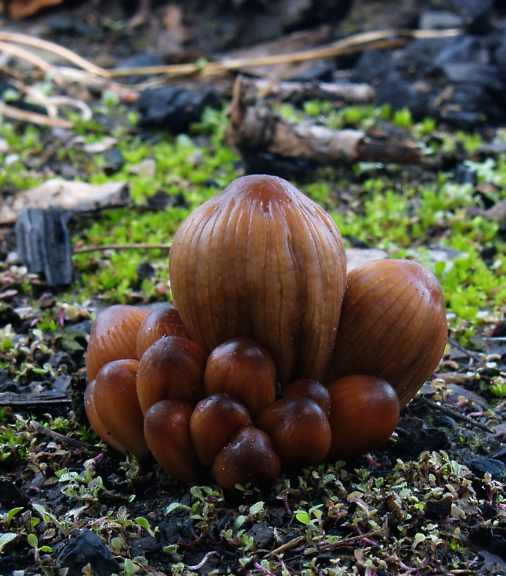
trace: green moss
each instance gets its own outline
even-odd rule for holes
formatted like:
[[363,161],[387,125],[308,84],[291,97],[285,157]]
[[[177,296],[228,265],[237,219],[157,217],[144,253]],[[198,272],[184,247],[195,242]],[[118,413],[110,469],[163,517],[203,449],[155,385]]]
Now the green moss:
[[[481,187],[479,194],[471,184],[457,184],[450,172],[424,170],[423,178],[414,177],[408,168],[357,162],[352,166],[327,167],[314,172],[314,180],[301,186],[306,193],[329,211],[344,236],[372,247],[387,249],[392,256],[418,258],[437,274],[443,286],[452,330],[466,342],[487,317],[500,317],[505,296],[506,250],[497,221],[488,220],[483,209],[506,198],[506,157],[469,159],[464,162],[474,172]],[[151,141],[141,139],[136,127],[137,118],[106,95],[94,119],[86,122],[77,121],[76,134],[87,143],[101,142],[105,136],[114,136],[125,164],[116,172],[109,175],[104,154],[88,154],[79,146],[58,147],[58,161],[69,163],[94,184],[120,180],[130,183],[131,205],[94,216],[92,220],[81,218],[73,240],[79,246],[146,243],[170,244],[174,233],[189,212],[215,194],[238,176],[236,153],[224,143],[227,120],[223,111],[207,110],[200,121],[185,134],[174,136],[163,132]],[[71,290],[73,300],[80,301],[98,296],[112,302],[135,302],[169,298],[167,250],[113,250],[106,252],[76,254],[73,261],[80,277]],[[279,112],[290,121],[299,122],[309,117],[335,129],[350,127],[366,130],[385,122],[409,132],[429,151],[451,153],[459,149],[471,154],[484,143],[480,134],[442,132],[429,117],[416,124],[407,110],[393,111],[387,107],[352,105],[337,110],[331,103],[312,100],[299,109],[287,104],[279,105]],[[0,136],[8,142],[9,151],[0,170],[0,187],[6,190],[30,188],[43,180],[41,128],[28,126],[23,130],[10,122],[0,126]],[[433,261],[429,249],[434,244],[454,251],[455,255],[443,262]],[[169,206],[160,210],[150,209],[148,200],[156,193],[168,194]],[[152,278],[139,278],[138,267],[146,260],[154,267]],[[139,173],[136,166],[147,160],[153,161],[153,173]],[[492,261],[482,259],[483,248],[488,246],[496,250]],[[55,326],[48,320],[42,327],[50,331]],[[114,118],[110,123],[100,121],[101,115]]]

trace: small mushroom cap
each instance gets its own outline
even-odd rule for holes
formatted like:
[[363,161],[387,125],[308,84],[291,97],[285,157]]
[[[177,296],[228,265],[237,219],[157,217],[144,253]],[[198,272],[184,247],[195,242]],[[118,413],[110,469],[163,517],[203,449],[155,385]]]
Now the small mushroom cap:
[[110,446],[120,452],[124,452],[125,450],[124,446],[111,435],[107,427],[98,414],[94,397],[96,380],[93,380],[88,384],[84,393],[84,404],[87,417],[91,427],[100,438]]
[[182,322],[179,312],[173,308],[162,308],[153,311],[146,317],[139,328],[137,339],[137,355],[139,360],[147,349],[158,340],[164,336],[176,336],[189,339],[188,333]]
[[139,361],[130,359],[109,362],[100,369],[94,381],[88,385],[85,396],[85,407],[89,421],[94,430],[102,439],[113,447],[122,451],[128,451],[140,456],[148,451],[143,432],[143,417],[137,397],[136,386],[136,377]]
[[276,368],[273,360],[265,348],[249,338],[234,338],[221,344],[212,351],[207,360],[204,376],[204,384],[206,395],[210,395],[219,392],[225,392],[233,396],[242,402],[253,416],[274,401],[276,393]]
[[193,443],[196,453],[201,464],[210,467],[219,451],[225,446],[239,429],[251,424],[251,417],[243,404],[228,394],[223,392],[214,394],[203,399],[196,405],[190,420],[190,430]]
[[255,421],[256,426],[267,433],[271,439],[275,450],[284,465],[312,465],[321,462],[328,453],[331,443],[331,428],[325,413],[319,405],[310,398],[299,396],[292,396],[278,400],[266,408]]
[[322,409],[327,416],[330,414],[330,396],[327,388],[321,383],[315,380],[309,379],[300,379],[290,383],[282,389],[282,397],[300,396],[310,398],[320,405]]
[[365,375],[351,375],[332,382],[328,387],[331,400],[331,413],[329,419],[332,435],[332,442],[327,456],[327,460],[348,459],[367,453],[380,447],[388,440],[397,425],[399,417],[399,402],[396,392],[389,383],[377,377]]
[[203,377],[207,356],[202,347],[196,343],[186,339],[175,336],[166,336],[161,338],[148,348],[140,360],[137,378],[137,392],[141,408],[144,414],[153,404],[165,399],[179,400],[194,404],[204,397]]
[[103,310],[97,315],[92,327],[86,357],[87,378],[89,383],[94,380],[100,368],[109,362],[121,359],[139,359],[137,352],[137,334],[140,326],[149,313],[147,310],[138,307],[126,305],[113,305]]
[[186,402],[171,399],[158,402],[150,407],[144,417],[144,431],[147,444],[154,457],[163,469],[171,476],[177,480],[190,483],[197,480],[200,468],[192,444],[190,432],[190,418],[194,407]]
[[269,436],[264,432],[254,427],[244,427],[232,439],[230,443],[221,450],[216,457],[212,468],[212,472],[218,484],[223,488],[230,491],[236,491],[236,485],[244,485],[249,483],[257,485],[273,481],[281,473],[281,461],[275,452]]

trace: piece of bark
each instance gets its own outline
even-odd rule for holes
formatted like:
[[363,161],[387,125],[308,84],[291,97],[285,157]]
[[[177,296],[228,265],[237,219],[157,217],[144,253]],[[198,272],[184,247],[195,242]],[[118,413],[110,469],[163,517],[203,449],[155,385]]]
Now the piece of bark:
[[78,212],[88,212],[111,206],[123,206],[128,203],[130,196],[128,183],[124,181],[95,185],[77,181],[67,181],[60,179],[50,179],[39,186],[16,195],[10,202],[0,199],[0,224],[11,224],[16,221],[17,213],[24,208],[47,208],[51,206],[56,206],[66,210]]
[[324,126],[306,122],[299,124],[293,124],[283,119],[262,99],[250,105],[244,100],[242,90],[239,84],[235,88],[235,92],[229,113],[231,125],[228,135],[230,141],[239,151],[252,152],[266,152],[286,158],[303,160],[323,165],[330,165],[338,163],[351,163],[357,161],[408,163],[422,162],[423,155],[414,145],[387,141],[373,141],[366,139],[366,135],[363,131],[350,129],[334,130]]
[[288,101],[296,103],[301,103],[313,99],[327,100],[357,103],[368,103],[373,101],[375,96],[375,90],[371,85],[363,83],[332,83],[324,82],[274,81],[263,78],[242,78],[241,81],[244,89],[248,94],[250,98],[254,95],[258,98],[273,96],[284,101]]
[[59,209],[54,206],[46,210],[38,208],[22,209],[19,213],[15,228],[18,254],[21,260],[27,267],[30,273],[44,274],[48,286],[66,285],[70,284],[73,278],[72,249],[66,221],[66,215]]
[[50,393],[38,394],[24,393],[6,392],[0,393],[0,406],[9,406],[24,407],[27,409],[31,409],[43,407],[53,406],[70,405],[72,402],[72,393],[70,392],[58,393]]

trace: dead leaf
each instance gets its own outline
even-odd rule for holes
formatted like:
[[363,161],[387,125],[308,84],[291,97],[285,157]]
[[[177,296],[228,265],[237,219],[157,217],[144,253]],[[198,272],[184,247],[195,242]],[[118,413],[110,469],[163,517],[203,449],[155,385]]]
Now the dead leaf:
[[0,199],[0,224],[13,224],[16,220],[18,211],[24,208],[47,208],[51,206],[57,206],[63,209],[81,212],[86,212],[112,206],[121,206],[126,204],[130,198],[128,182],[114,182],[98,185],[94,185],[77,181],[67,181],[60,179],[51,179],[32,189],[17,194],[10,203],[4,199]]
[[[59,4],[64,0],[11,0],[8,4],[8,17],[15,19],[20,19],[31,15],[39,11],[44,8]],[[4,3],[0,2],[0,12],[4,12]]]

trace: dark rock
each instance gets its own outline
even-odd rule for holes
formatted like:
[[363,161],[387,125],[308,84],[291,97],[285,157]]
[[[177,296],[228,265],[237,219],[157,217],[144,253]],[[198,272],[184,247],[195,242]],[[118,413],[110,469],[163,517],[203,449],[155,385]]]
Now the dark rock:
[[435,419],[434,424],[437,426],[441,426],[451,428],[456,427],[457,423],[454,419],[447,415],[440,415]]
[[406,435],[411,433],[416,432],[422,429],[424,425],[424,421],[420,418],[412,416],[406,417],[401,417],[398,423],[396,430],[402,435]]
[[274,540],[274,529],[270,526],[264,523],[255,523],[246,533],[253,538],[258,548],[266,549],[270,547]]
[[0,504],[2,508],[9,509],[16,507],[21,507],[26,506],[29,500],[27,496],[20,491],[10,479],[0,478]]
[[136,270],[137,277],[141,280],[151,278],[156,275],[156,271],[152,264],[147,261],[142,261],[138,266]]
[[353,0],[327,0],[323,2],[316,0],[307,1],[281,0],[277,2],[263,3],[267,5],[271,4],[273,13],[279,14],[282,23],[285,29],[292,30],[290,29],[306,28],[324,23],[329,24],[338,22],[347,15],[353,4]]
[[463,129],[470,129],[479,123],[483,120],[483,113],[461,110],[454,110],[448,109],[443,112],[440,116],[444,120],[455,127],[459,127]]
[[477,37],[464,35],[454,38],[440,49],[433,59],[436,66],[443,66],[449,64],[454,64],[458,63],[465,64],[475,63],[482,64],[488,64],[490,60],[489,51],[483,39]]
[[416,118],[423,115],[425,109],[424,100],[421,94],[414,89],[409,83],[402,80],[392,80],[379,83],[376,87],[376,100],[378,104],[389,104],[393,110],[400,110],[404,108],[408,108]]
[[187,89],[176,86],[164,86],[144,90],[141,94],[137,104],[141,116],[140,123],[142,127],[167,129],[174,133],[180,133],[186,131],[191,123],[198,121],[206,107],[219,108],[221,103],[220,98],[216,92],[210,88],[194,89]]
[[462,185],[469,184],[473,186],[477,185],[477,173],[475,169],[470,167],[465,164],[459,164],[455,171],[455,183]]
[[104,154],[104,164],[103,168],[105,173],[108,175],[114,174],[122,168],[125,163],[124,157],[121,152],[118,148],[114,148],[107,150]]
[[413,70],[415,79],[426,77],[434,73],[437,69],[435,62],[436,56],[443,50],[450,46],[455,42],[455,38],[436,38],[434,39],[419,39],[406,46],[399,56],[399,60],[396,64],[396,68],[405,75],[409,74],[409,70]]
[[19,383],[9,380],[0,383],[0,393],[10,392],[19,393],[20,391],[20,387]]
[[477,553],[483,560],[483,566],[482,568],[483,574],[506,574],[506,562],[499,556],[485,550],[481,550]]
[[181,536],[181,529],[175,520],[171,522],[163,522],[159,524],[159,530],[160,538],[162,546],[164,546],[177,543]]
[[451,496],[447,496],[439,500],[427,500],[425,506],[425,515],[429,520],[436,521],[442,520],[450,515],[453,500]]
[[476,123],[483,121],[484,114],[487,113],[492,117],[500,116],[500,110],[493,104],[491,96],[483,86],[467,84],[456,87],[451,91],[451,97],[448,101],[441,104],[437,102],[437,99],[430,104],[432,111],[445,120],[464,126],[471,126]]
[[0,307],[0,326],[5,326],[10,323],[14,328],[18,328],[22,324],[22,320],[18,313],[10,306],[4,305]]
[[132,540],[130,546],[130,553],[132,558],[144,556],[147,554],[154,553],[161,550],[160,544],[155,538],[149,537],[145,537],[134,540]]
[[68,391],[70,387],[72,382],[72,378],[68,375],[63,374],[59,374],[55,379],[53,383],[51,391],[58,392],[63,392]]
[[177,194],[169,194],[161,190],[157,190],[154,195],[147,197],[147,205],[150,210],[162,210],[168,206],[179,207],[188,207],[188,204],[183,194],[180,190]]
[[0,574],[8,576],[6,575],[13,573],[16,569],[16,565],[13,557],[9,556],[2,556],[0,559]]
[[[504,462],[506,459],[506,448],[503,448],[498,451],[494,453],[493,458]],[[505,326],[505,324],[500,325],[503,326]]]
[[498,253],[498,248],[494,245],[490,245],[492,246],[484,246],[480,252],[480,256],[488,266],[492,266]]
[[63,162],[56,166],[55,170],[61,177],[65,179],[70,180],[74,179],[80,176],[80,171],[70,164]]
[[[76,368],[75,363],[67,351],[62,350],[58,350],[50,357],[48,362],[53,368],[57,368],[65,366],[68,372],[73,372]],[[60,382],[60,385],[68,387],[69,383]]]
[[70,328],[69,326],[68,330],[72,329],[73,334],[77,337],[77,336],[81,335],[82,337],[86,337],[86,335],[90,334],[92,325],[92,321],[88,320],[84,320],[84,321],[75,324]]
[[246,174],[267,174],[277,176],[289,180],[295,180],[304,181],[313,177],[315,168],[311,163],[303,159],[297,158],[289,158],[269,152],[242,150],[242,157],[244,164],[244,170]]
[[355,66],[351,81],[357,83],[372,83],[378,80],[386,80],[393,72],[393,64],[391,58],[382,51],[376,50],[368,50],[363,52]]
[[427,451],[429,452],[447,449],[450,442],[446,433],[440,429],[431,427],[415,431],[406,435],[405,437],[401,438],[389,448],[388,452],[392,457],[399,458],[406,460],[412,460],[417,458],[422,452]]
[[500,73],[503,79],[506,79],[506,38],[495,50],[494,57],[496,62]]
[[486,473],[490,474],[493,479],[499,481],[503,480],[506,469],[506,465],[500,460],[498,460],[493,458],[477,457],[465,462],[465,465],[475,474],[480,477],[483,477]]
[[504,529],[500,528],[494,528],[486,526],[482,526],[469,533],[468,542],[474,547],[484,549],[492,553],[497,555],[504,560],[506,557],[506,535]]
[[454,84],[468,84],[482,86],[490,90],[499,91],[503,89],[503,83],[499,76],[499,71],[496,66],[477,63],[449,63],[442,66],[441,68],[448,81]]
[[494,0],[450,0],[450,4],[454,7],[457,13],[461,15],[469,32],[482,34],[488,32],[490,29]]
[[120,567],[118,562],[113,558],[112,554],[97,535],[90,530],[86,529],[80,532],[77,536],[69,540],[58,554],[58,562],[64,567],[69,568],[70,573],[77,574],[81,574],[83,568],[89,564],[94,574],[98,576],[110,576],[114,573],[119,573]]

